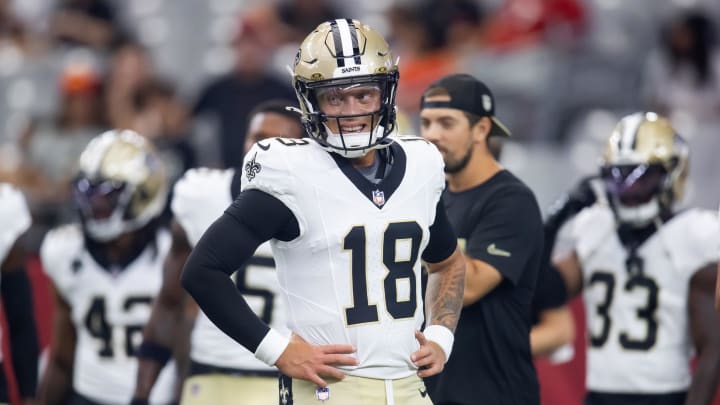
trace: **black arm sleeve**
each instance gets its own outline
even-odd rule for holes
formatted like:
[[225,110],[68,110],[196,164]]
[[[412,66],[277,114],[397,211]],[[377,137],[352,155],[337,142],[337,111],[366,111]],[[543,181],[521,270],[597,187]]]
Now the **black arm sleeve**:
[[299,235],[298,223],[291,211],[280,201],[266,193],[254,189],[242,193],[218,220],[203,235],[189,257],[182,274],[182,285],[197,302],[208,317],[224,332],[254,353],[269,329],[250,308],[231,280],[229,276],[254,254],[257,247],[263,242],[272,238],[291,240]]
[[421,256],[423,260],[429,263],[438,263],[450,257],[454,251],[457,245],[457,238],[454,230],[448,219],[442,198],[437,202],[435,220],[430,229],[430,239],[428,245]]
[[567,203],[568,199],[563,199],[558,202],[559,204],[556,209],[552,209],[543,225],[544,237],[543,260],[543,266],[549,265],[559,230],[568,220],[578,213],[578,210],[571,204]]
[[558,234],[562,226],[585,208],[595,203],[596,197],[591,185],[594,177],[586,177],[569,193],[564,195],[553,204],[543,225],[544,239],[542,262],[532,306],[533,323],[538,322],[540,312],[546,309],[557,308],[567,303],[567,291],[564,283],[558,271],[552,264],[552,255]]
[[35,321],[30,282],[24,269],[20,268],[2,274],[2,281],[0,285],[0,290],[8,324],[10,339],[12,363],[21,396],[26,398],[35,396],[37,384],[39,345]]
[[549,262],[559,230],[565,223],[581,211],[581,210],[594,204],[597,199],[592,187],[592,182],[597,177],[593,176],[589,176],[580,180],[573,190],[561,196],[551,207],[547,218],[544,224],[544,236],[545,246],[544,250],[543,263]]

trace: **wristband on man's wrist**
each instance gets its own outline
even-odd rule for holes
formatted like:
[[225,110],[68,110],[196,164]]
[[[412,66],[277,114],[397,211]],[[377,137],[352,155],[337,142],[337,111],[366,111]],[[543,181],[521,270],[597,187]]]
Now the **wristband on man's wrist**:
[[448,328],[444,326],[440,325],[431,325],[426,327],[423,333],[426,339],[432,341],[436,343],[440,346],[443,351],[445,355],[445,363],[449,359],[454,341],[454,335],[452,331]]
[[283,335],[271,328],[255,350],[255,357],[270,366],[274,366],[278,359],[287,347],[290,341],[290,337]]

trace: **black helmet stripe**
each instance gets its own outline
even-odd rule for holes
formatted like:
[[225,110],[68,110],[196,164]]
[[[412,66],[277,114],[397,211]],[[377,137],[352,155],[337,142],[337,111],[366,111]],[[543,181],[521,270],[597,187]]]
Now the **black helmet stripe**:
[[354,60],[355,64],[361,64],[359,45],[357,35],[357,29],[354,23],[351,19],[347,19],[349,29],[351,36],[351,40]]
[[335,50],[335,55],[338,68],[339,67],[345,67],[346,63],[345,59],[349,57],[353,57],[353,62],[356,66],[361,63],[359,46],[359,42],[357,36],[357,29],[351,19],[338,19],[331,22],[331,28]]
[[340,31],[338,27],[338,20],[331,21],[331,30],[333,37],[333,41],[335,49],[335,55],[338,68],[339,67],[344,67],[345,65],[344,55],[341,37]]
[[623,131],[628,135],[624,137],[621,146],[625,150],[632,151],[636,148],[637,144],[638,133],[645,120],[643,114],[628,122],[627,124],[628,128]]

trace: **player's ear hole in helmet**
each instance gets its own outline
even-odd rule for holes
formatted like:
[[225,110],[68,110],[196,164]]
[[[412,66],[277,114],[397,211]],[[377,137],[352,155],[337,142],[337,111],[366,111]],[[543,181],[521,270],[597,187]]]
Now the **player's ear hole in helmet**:
[[292,71],[293,84],[303,117],[303,124],[311,137],[327,150],[350,158],[363,156],[370,150],[388,146],[387,136],[395,129],[396,114],[395,99],[398,80],[398,70],[387,43],[378,32],[357,20],[339,19],[320,24],[300,45]]
[[681,199],[687,173],[688,148],[684,139],[677,134],[667,119],[651,112],[630,114],[621,119],[613,131],[607,143],[600,170],[611,205],[620,222],[636,226],[644,226],[662,215],[671,214],[674,204]]
[[160,215],[166,203],[168,190],[165,170],[160,159],[150,141],[135,132],[127,130],[112,130],[95,137],[87,146],[80,157],[78,174],[72,184],[73,197],[77,205],[85,232],[92,238],[101,242],[111,240],[124,233],[139,229]]

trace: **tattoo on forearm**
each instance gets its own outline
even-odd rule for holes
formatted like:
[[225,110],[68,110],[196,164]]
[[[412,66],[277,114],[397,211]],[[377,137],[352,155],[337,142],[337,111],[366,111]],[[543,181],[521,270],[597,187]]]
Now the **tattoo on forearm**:
[[451,266],[441,271],[429,274],[426,297],[429,324],[436,324],[445,326],[454,332],[458,322],[463,301],[463,297],[465,276],[465,264],[464,260],[454,260]]

